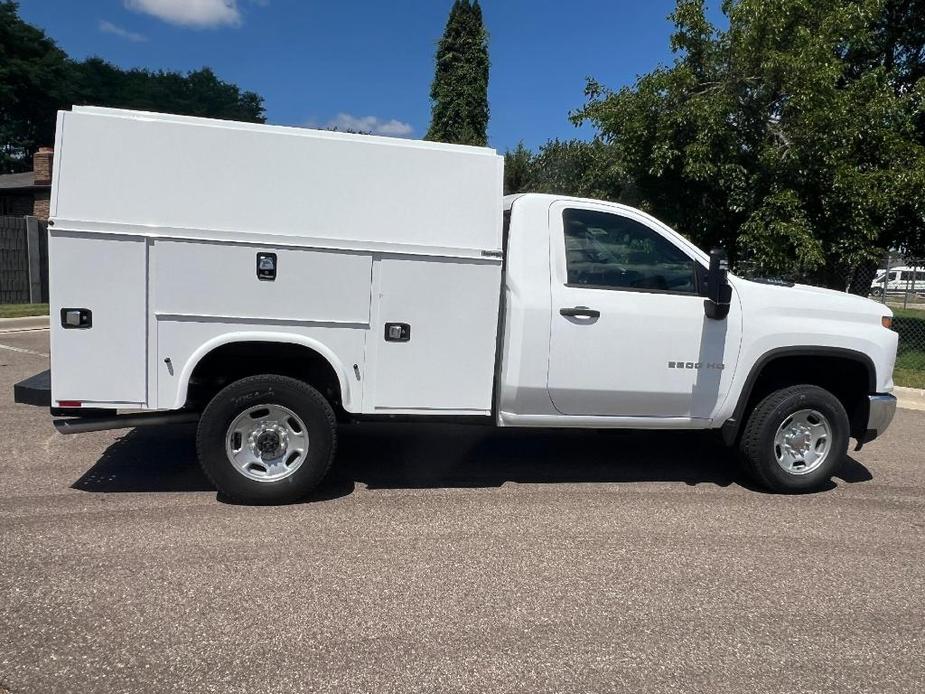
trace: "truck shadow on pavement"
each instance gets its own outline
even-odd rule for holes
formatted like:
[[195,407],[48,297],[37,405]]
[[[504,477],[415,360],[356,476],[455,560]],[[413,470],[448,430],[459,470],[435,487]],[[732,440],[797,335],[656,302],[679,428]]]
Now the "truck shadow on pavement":
[[[702,432],[651,431],[501,430],[481,426],[389,423],[341,426],[337,458],[327,479],[307,501],[329,500],[351,494],[358,483],[369,489],[494,488],[507,483],[615,483],[678,482],[689,484],[738,485],[754,491],[762,491],[740,472],[732,452],[713,434]],[[197,464],[192,426],[175,426],[132,430],[108,447],[95,465],[71,486],[89,492],[191,492],[216,491]],[[836,477],[847,484],[873,480],[868,468],[849,456]],[[831,481],[828,490],[837,486]]]

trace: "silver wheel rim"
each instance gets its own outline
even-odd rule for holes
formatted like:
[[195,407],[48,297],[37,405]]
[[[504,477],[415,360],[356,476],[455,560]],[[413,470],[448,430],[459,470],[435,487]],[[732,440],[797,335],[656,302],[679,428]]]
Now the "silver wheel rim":
[[821,466],[828,456],[831,448],[832,434],[831,426],[826,417],[816,410],[802,409],[787,416],[778,429],[774,439],[774,453],[777,463],[785,472],[795,475],[808,474]]
[[292,410],[277,404],[262,404],[247,408],[233,420],[226,433],[226,454],[233,467],[246,478],[260,482],[275,482],[293,475],[306,459],[309,446],[309,438],[304,422]]

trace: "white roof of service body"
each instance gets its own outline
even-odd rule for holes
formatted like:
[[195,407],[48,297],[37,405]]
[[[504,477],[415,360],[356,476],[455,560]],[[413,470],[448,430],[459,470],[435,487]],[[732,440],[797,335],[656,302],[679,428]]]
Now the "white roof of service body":
[[503,159],[493,149],[382,137],[93,107],[78,107],[59,113],[52,214],[58,230],[93,231],[245,241],[255,235],[296,245],[399,250],[466,256],[500,249],[503,176]]

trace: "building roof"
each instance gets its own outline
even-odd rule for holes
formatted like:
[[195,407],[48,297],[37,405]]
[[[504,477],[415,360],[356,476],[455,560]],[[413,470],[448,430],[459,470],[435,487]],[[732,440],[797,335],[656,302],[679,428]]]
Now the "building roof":
[[30,171],[26,172],[0,175],[0,193],[4,192],[46,189],[51,186],[48,184],[35,184],[34,179],[34,172]]

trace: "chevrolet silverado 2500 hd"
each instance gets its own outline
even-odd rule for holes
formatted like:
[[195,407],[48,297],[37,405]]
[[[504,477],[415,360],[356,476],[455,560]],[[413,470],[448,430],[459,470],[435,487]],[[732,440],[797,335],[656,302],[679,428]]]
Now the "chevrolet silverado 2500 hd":
[[17,401],[48,404],[62,433],[183,421],[198,421],[197,444],[202,467],[221,491],[241,500],[265,504],[301,498],[321,481],[332,462],[339,419],[464,417],[504,427],[718,429],[760,483],[779,492],[813,489],[829,478],[843,459],[851,436],[863,445],[885,431],[895,410],[891,376],[898,344],[889,309],[868,299],[813,287],[755,283],[727,274],[721,252],[706,254],[652,216],[619,204],[549,195],[502,196],[503,159],[490,149],[78,106],[59,114],[49,233],[51,316],[51,371],[16,386]]

